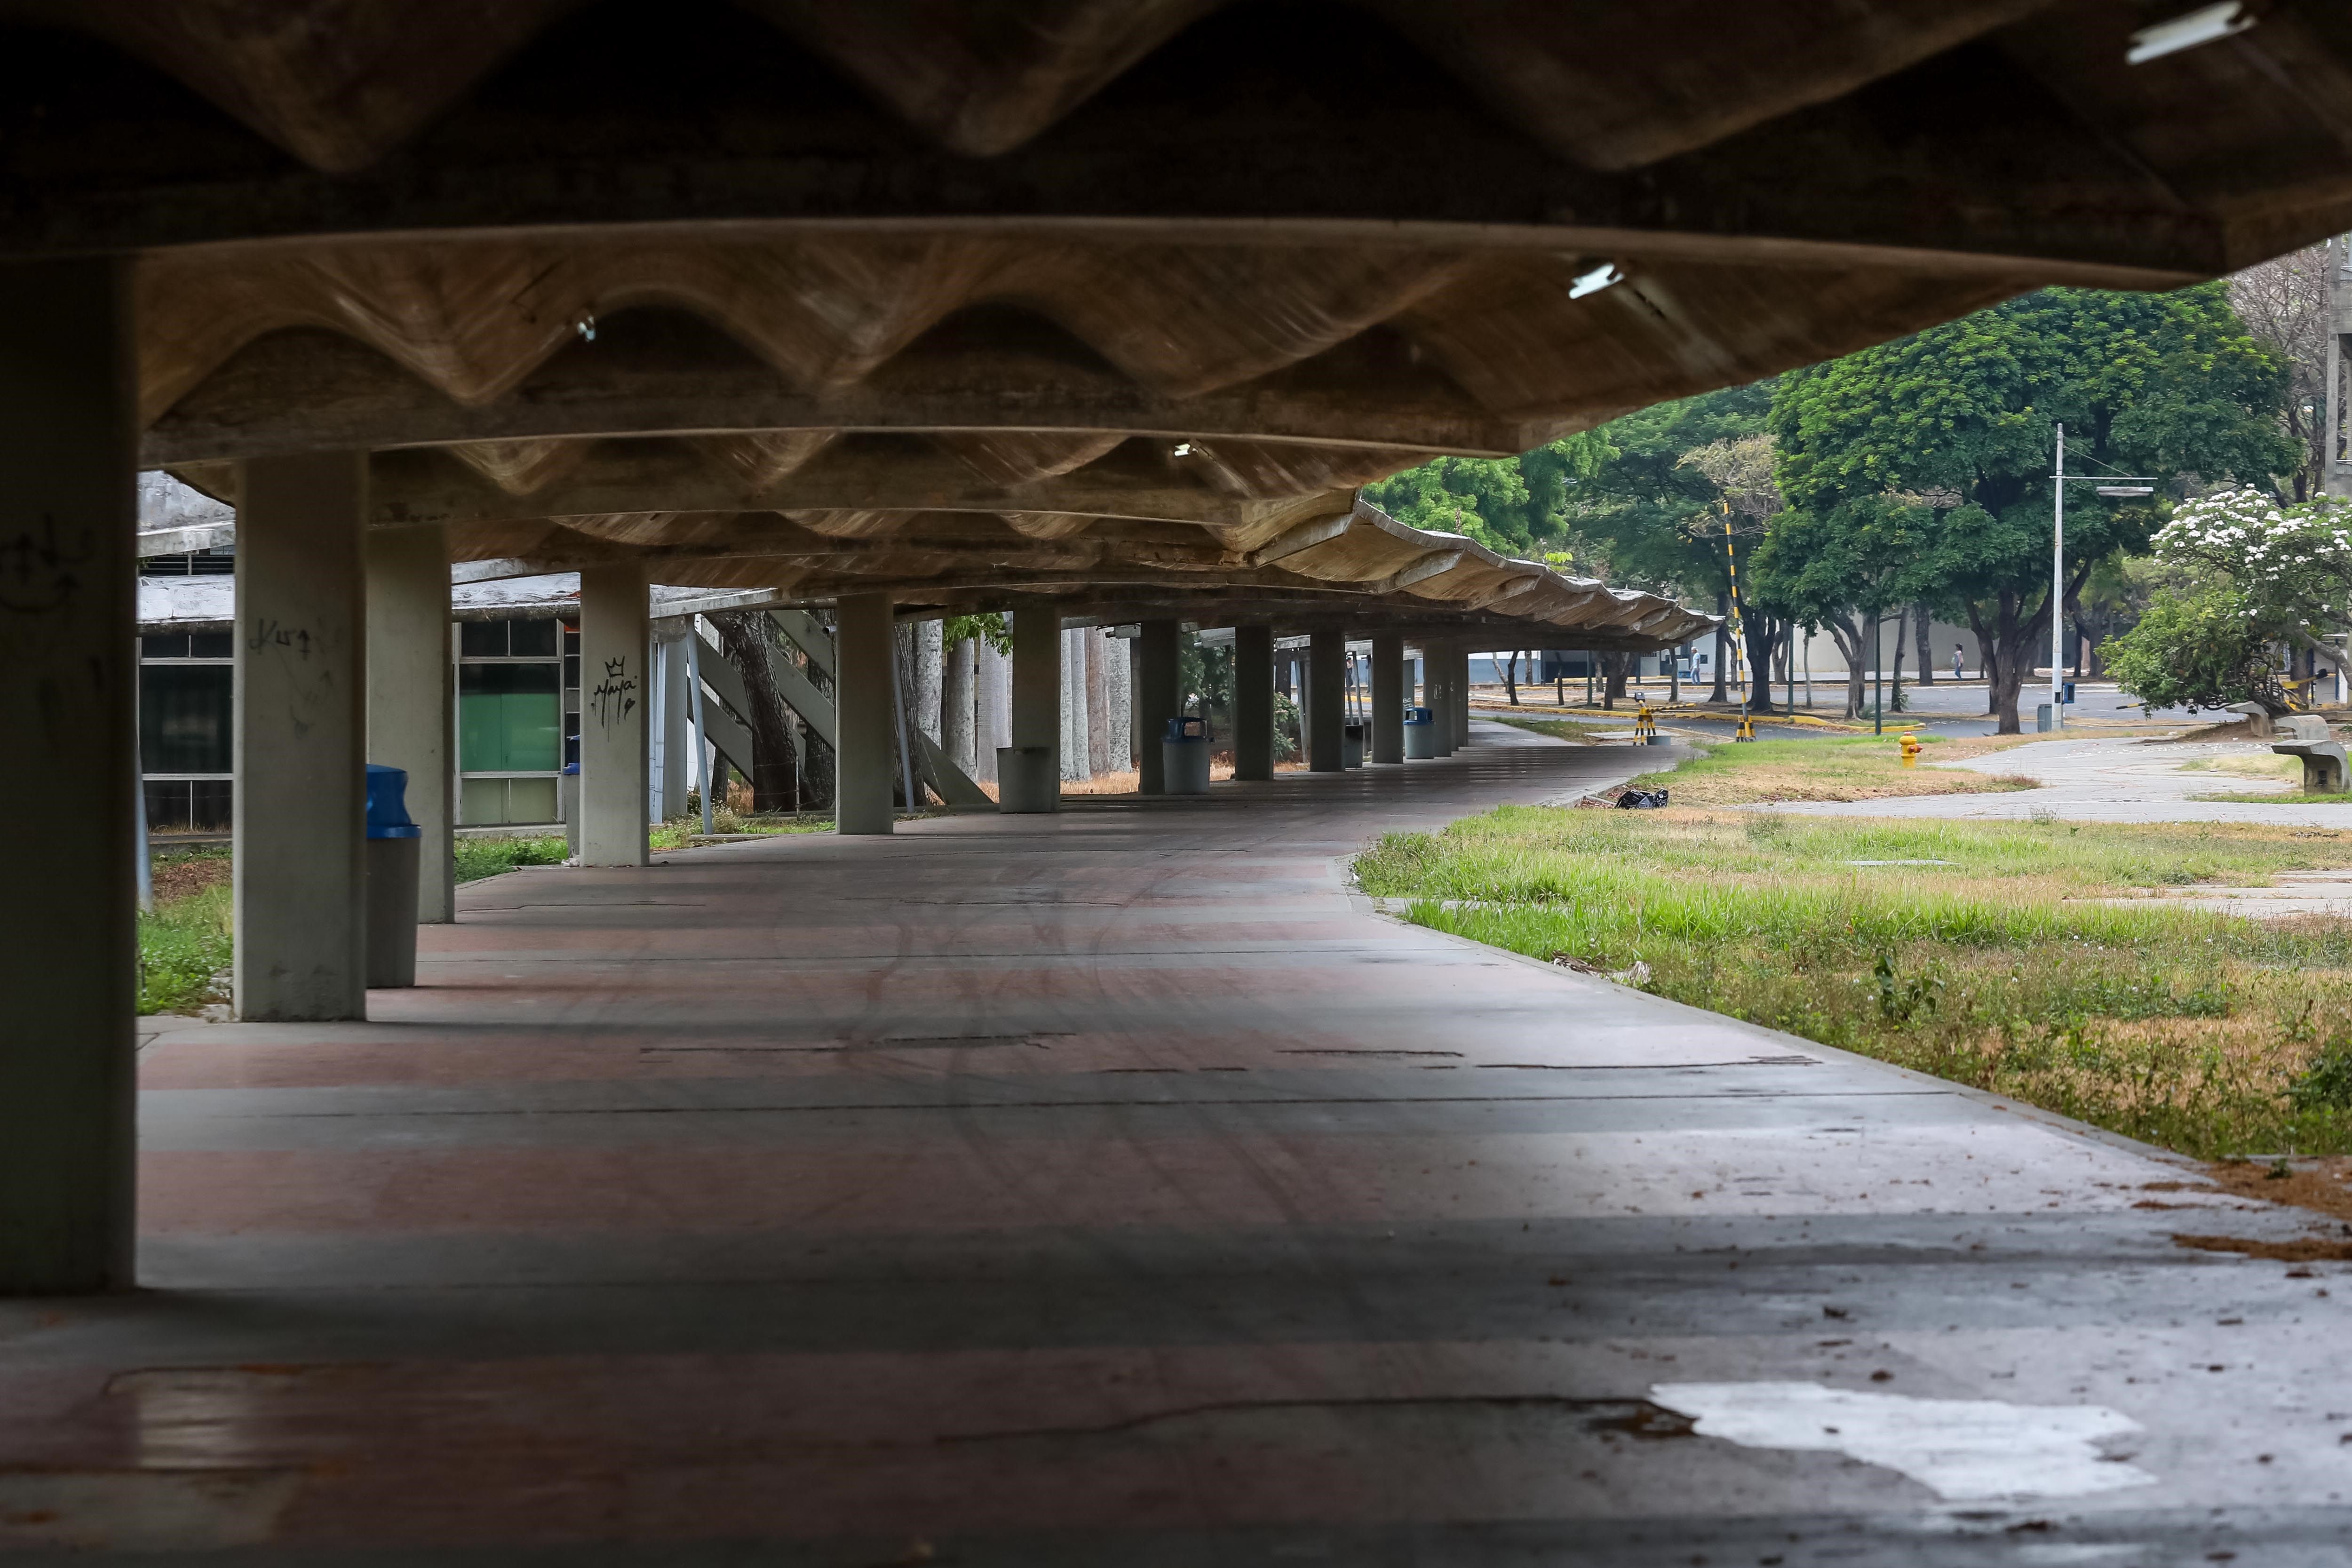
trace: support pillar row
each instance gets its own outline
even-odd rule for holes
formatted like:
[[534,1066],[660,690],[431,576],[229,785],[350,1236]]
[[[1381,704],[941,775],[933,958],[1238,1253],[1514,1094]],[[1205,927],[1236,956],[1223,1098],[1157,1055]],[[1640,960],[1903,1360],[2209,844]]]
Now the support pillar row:
[[1058,608],[1045,605],[1013,611],[1009,745],[1021,754],[1010,766],[999,763],[1000,809],[1005,813],[1041,814],[1058,812],[1063,755],[1062,692],[1065,639]]
[[836,604],[835,830],[842,835],[889,835],[895,830],[894,787],[897,781],[893,605],[887,595],[843,595]]
[[141,810],[134,710],[136,423],[126,271],[112,259],[78,259],[0,266],[0,730],[9,752],[0,773],[0,815],[20,829],[11,846],[10,889],[19,906],[0,945],[0,977],[10,1016],[0,1036],[0,1294],[79,1293],[132,1285],[135,810]]
[[1346,722],[1346,663],[1345,633],[1335,630],[1320,630],[1310,633],[1308,680],[1310,689],[1309,730],[1309,769],[1317,773],[1342,771],[1344,757],[1344,726]]
[[650,807],[649,748],[651,701],[647,589],[642,563],[633,560],[585,568],[581,574],[580,864],[584,867],[643,866],[649,862],[648,823]]
[[1401,634],[1375,634],[1371,645],[1370,704],[1371,708],[1370,761],[1376,763],[1402,763],[1403,757],[1403,712],[1405,706],[1403,645]]
[[365,1017],[364,823],[365,655],[363,542],[366,509],[366,455],[343,451],[247,460],[238,474],[235,653],[234,971],[236,1016],[245,1021],[352,1020]]
[[421,830],[417,920],[422,924],[454,921],[454,684],[449,574],[444,530],[430,526],[406,529],[372,529],[366,533],[366,760],[406,771],[405,805]]
[[1135,647],[1134,719],[1140,795],[1158,795],[1166,794],[1162,742],[1169,722],[1178,715],[1181,703],[1181,625],[1175,620],[1143,621]]
[[1274,664],[1274,635],[1272,626],[1244,625],[1234,627],[1234,776],[1238,781],[1267,781],[1273,777],[1276,745],[1273,693]]

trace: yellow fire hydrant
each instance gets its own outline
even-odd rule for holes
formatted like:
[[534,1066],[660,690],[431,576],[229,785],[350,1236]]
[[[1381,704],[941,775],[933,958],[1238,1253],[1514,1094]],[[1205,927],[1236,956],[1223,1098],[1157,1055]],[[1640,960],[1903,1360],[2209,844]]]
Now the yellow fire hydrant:
[[1899,739],[1901,765],[1907,767],[1915,767],[1923,746],[1915,733],[1906,731]]

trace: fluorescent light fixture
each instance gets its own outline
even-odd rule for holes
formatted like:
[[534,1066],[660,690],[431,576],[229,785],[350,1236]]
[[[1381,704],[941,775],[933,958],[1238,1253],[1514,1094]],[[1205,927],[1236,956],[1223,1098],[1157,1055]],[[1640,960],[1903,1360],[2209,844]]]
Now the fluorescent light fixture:
[[2214,41],[2252,27],[2256,19],[2247,12],[2242,0],[2222,0],[2132,33],[2126,58],[2127,64],[2137,65]]
[[1183,458],[1191,455],[1192,447],[1190,442],[1180,442],[1175,445],[1171,451],[1171,456],[1175,458]]
[[1612,261],[1575,278],[1569,291],[1570,300],[1580,299],[1622,280],[1622,277]]
[[2153,486],[2112,485],[2095,487],[2095,493],[2101,497],[2116,498],[2147,497],[2153,493]]

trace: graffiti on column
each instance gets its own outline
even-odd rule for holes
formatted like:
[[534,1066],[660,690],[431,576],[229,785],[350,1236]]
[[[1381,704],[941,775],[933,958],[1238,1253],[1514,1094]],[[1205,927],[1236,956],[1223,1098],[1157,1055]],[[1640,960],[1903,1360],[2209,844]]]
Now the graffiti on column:
[[89,527],[76,529],[72,544],[60,543],[58,527],[53,515],[44,512],[37,528],[22,528],[0,544],[0,607],[18,614],[40,614],[66,607],[76,600],[82,582],[78,569],[89,563],[94,553]]
[[600,725],[607,729],[627,717],[636,704],[637,681],[627,673],[627,657],[623,656],[604,659],[603,678],[591,692]]
[[306,662],[314,638],[306,627],[289,627],[274,618],[258,619],[247,641],[248,651],[259,651],[271,646],[295,649]]

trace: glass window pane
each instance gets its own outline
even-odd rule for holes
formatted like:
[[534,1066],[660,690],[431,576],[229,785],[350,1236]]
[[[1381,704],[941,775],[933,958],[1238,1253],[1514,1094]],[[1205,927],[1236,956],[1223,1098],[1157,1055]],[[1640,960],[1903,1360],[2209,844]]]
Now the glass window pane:
[[200,658],[228,658],[234,657],[234,637],[230,632],[192,634],[190,640],[190,656]]
[[175,658],[188,657],[188,637],[186,634],[163,634],[142,637],[142,657],[152,658]]
[[552,659],[557,657],[557,623],[552,620],[518,620],[509,623],[510,655],[517,658],[541,657]]
[[146,781],[143,789],[150,832],[183,831],[189,824],[189,784],[181,781]]
[[460,650],[463,658],[503,658],[508,654],[507,623],[500,621],[468,621],[460,623]]
[[189,785],[191,805],[189,816],[192,826],[199,830],[211,831],[227,830],[233,826],[233,781],[232,780],[194,781]]
[[465,772],[553,771],[559,766],[560,739],[556,666],[551,663],[461,666],[459,673],[460,770]]
[[218,665],[147,665],[141,667],[141,731],[142,771],[155,773],[231,773],[235,668]]

